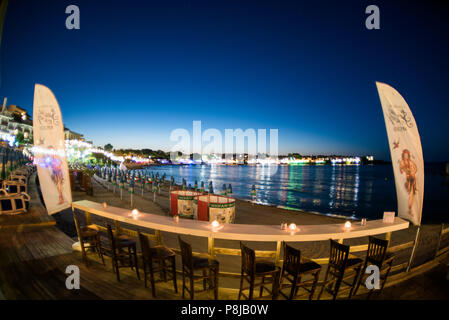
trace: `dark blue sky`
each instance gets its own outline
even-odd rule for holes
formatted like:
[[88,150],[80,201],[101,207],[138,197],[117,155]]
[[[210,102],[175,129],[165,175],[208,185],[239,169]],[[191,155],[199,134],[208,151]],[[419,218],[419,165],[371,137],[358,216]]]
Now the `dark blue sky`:
[[[280,153],[297,152],[305,154],[373,154],[378,158],[389,160],[387,138],[375,81],[385,82],[396,88],[404,97],[414,113],[422,139],[425,161],[449,160],[449,92],[448,31],[449,11],[437,2],[389,1],[299,1],[295,2],[234,0],[218,1],[31,1],[12,0],[9,4],[5,23],[1,52],[1,76],[0,97],[8,96],[8,103],[19,105],[31,110],[35,83],[41,83],[52,89],[58,99],[66,125],[100,145],[110,142],[116,147],[144,147],[167,150],[174,144],[169,141],[170,132],[178,127],[192,130],[192,120],[202,120],[203,129],[248,128],[278,128]],[[81,13],[81,30],[65,29],[65,7],[71,4],[79,5]],[[381,16],[381,30],[365,29],[365,7],[371,4],[378,4]]]

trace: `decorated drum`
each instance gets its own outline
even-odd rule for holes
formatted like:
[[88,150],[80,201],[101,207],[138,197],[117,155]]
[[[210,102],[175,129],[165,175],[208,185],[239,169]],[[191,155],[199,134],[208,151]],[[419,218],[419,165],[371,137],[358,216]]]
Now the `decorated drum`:
[[229,197],[216,195],[202,195],[197,197],[197,220],[210,221],[216,220],[221,223],[234,223],[235,219],[235,199]]
[[170,212],[172,216],[177,215],[183,218],[189,218],[194,219],[194,200],[197,196],[202,194],[198,192],[186,190],[175,190],[170,192]]

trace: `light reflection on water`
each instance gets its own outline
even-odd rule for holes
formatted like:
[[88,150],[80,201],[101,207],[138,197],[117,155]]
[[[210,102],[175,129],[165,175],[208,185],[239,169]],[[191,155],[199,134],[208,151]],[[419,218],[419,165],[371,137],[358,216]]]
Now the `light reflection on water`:
[[[391,165],[362,165],[358,166],[324,165],[311,166],[307,165],[273,166],[254,166],[190,165],[176,166],[157,166],[151,167],[147,170],[161,174],[165,173],[168,181],[172,175],[178,185],[184,177],[187,181],[187,185],[194,185],[195,180],[200,184],[203,180],[207,189],[209,181],[213,181],[214,193],[221,193],[223,184],[231,184],[233,192],[232,196],[241,199],[251,199],[250,192],[253,183],[256,187],[258,203],[280,206],[327,214],[341,215],[356,218],[380,219],[385,211],[396,211],[396,196]],[[424,218],[427,210],[432,217],[441,216],[445,213],[443,198],[448,196],[449,187],[435,180],[443,177],[435,175],[426,175]],[[429,191],[429,186],[434,189]],[[269,174],[275,170],[275,174]]]

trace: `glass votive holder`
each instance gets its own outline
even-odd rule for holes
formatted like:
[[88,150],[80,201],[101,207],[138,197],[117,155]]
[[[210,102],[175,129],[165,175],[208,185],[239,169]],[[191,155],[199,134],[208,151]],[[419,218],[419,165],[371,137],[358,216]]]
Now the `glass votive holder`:
[[107,208],[107,203],[105,202],[102,203],[103,208]]
[[361,226],[366,226],[367,222],[366,218],[362,218],[361,222]]
[[179,216],[177,215],[176,214],[173,218],[175,223],[178,223],[179,221]]

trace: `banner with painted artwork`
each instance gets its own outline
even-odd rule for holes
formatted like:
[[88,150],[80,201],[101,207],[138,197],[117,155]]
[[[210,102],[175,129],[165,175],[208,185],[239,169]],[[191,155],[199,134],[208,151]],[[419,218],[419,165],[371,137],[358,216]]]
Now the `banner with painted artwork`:
[[64,128],[60,109],[57,101],[51,90],[42,85],[36,84],[35,89],[33,109],[33,126],[34,146],[33,148],[41,190],[48,214],[53,214],[67,208],[71,207],[72,199],[68,167],[65,149]]
[[216,220],[222,224],[227,223],[234,223],[235,219],[235,202],[232,202],[228,203],[210,203],[209,206],[209,217],[210,221],[212,221]]
[[421,221],[424,190],[424,165],[421,141],[414,117],[404,98],[393,88],[387,84],[376,82],[377,87],[383,111],[390,149],[395,181],[398,204],[398,216],[402,218],[410,221],[415,225],[420,225]]

